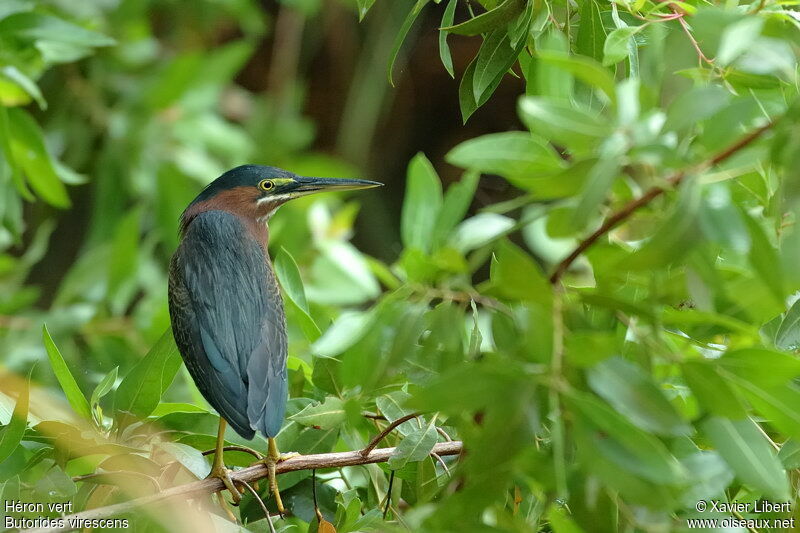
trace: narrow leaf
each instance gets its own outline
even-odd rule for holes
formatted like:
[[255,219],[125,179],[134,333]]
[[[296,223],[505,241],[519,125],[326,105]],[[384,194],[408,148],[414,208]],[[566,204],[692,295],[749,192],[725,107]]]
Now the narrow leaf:
[[753,421],[749,419],[735,421],[718,417],[711,417],[700,424],[720,454],[734,471],[739,479],[773,499],[783,501],[789,498],[789,486],[785,471],[778,458],[776,453]]
[[5,428],[0,439],[0,464],[4,461],[17,449],[26,430],[29,407],[30,377],[27,382],[20,392],[10,422]]
[[[452,78],[455,78],[453,63],[450,49],[447,40],[448,34],[445,30],[440,30],[439,35],[439,48],[440,58],[443,65]],[[442,19],[441,24],[442,27],[447,27],[453,24],[455,10],[458,2],[458,0],[449,0]]]
[[438,436],[433,419],[428,425],[417,429],[412,432],[402,440],[388,461],[389,468],[395,470],[402,468],[409,462],[417,462],[426,458],[430,453],[437,441]]
[[51,337],[47,329],[46,324],[43,327],[43,340],[50,363],[54,373],[71,406],[76,413],[86,419],[91,420],[91,410],[89,404],[70,371],[64,359]]
[[516,16],[523,11],[525,4],[525,0],[504,0],[502,4],[493,9],[457,25],[440,28],[440,30],[463,35],[476,35],[488,32],[510,21]]
[[434,224],[442,203],[442,189],[440,180],[430,161],[420,152],[411,161],[408,168],[405,197],[402,208],[401,221],[401,236],[404,245],[409,248],[414,247],[426,252],[430,250]]

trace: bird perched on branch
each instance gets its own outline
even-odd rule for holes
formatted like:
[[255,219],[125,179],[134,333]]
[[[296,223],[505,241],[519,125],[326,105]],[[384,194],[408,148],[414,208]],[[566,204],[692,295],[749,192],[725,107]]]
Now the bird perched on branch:
[[291,199],[323,191],[372,188],[383,184],[367,180],[302,177],[274,167],[245,165],[228,171],[209,184],[187,207],[180,219],[181,242],[170,263],[169,278],[169,307],[174,338],[185,363],[199,390],[221,416],[211,476],[220,477],[237,504],[241,496],[223,462],[223,449],[226,420],[242,438],[252,439],[258,430],[268,439],[268,451],[263,461],[269,469],[269,485],[280,513],[284,512],[275,477],[275,464],[285,458],[278,451],[274,440],[282,425],[288,392],[287,369],[287,336],[283,302],[267,250],[269,234],[267,222],[280,206]]

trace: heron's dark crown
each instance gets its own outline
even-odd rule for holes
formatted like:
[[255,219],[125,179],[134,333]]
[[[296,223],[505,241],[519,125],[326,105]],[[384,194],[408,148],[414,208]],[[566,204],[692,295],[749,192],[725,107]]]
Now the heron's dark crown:
[[281,178],[290,178],[296,176],[292,173],[276,167],[251,164],[246,164],[234,168],[227,171],[206,186],[193,201],[193,204],[207,200],[217,195],[218,193],[238,187],[257,187],[259,182],[264,179]]

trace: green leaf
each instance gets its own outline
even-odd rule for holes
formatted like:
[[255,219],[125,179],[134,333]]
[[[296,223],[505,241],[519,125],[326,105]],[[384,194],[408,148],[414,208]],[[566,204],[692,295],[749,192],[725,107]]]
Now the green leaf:
[[86,29],[53,16],[35,12],[24,12],[14,14],[0,20],[0,35],[9,36],[36,41],[50,41],[86,47],[95,47],[110,46],[116,43],[113,39],[99,33]]
[[752,244],[749,256],[750,263],[759,275],[759,279],[767,285],[777,302],[783,302],[785,294],[782,269],[779,255],[777,250],[769,240],[760,223],[748,214],[743,212],[744,219],[749,231]]
[[598,61],[603,61],[603,56],[604,44],[606,40],[606,31],[601,18],[600,9],[598,3],[594,0],[587,0],[581,4],[580,19],[576,40],[576,48],[579,54],[593,58]]
[[116,381],[118,374],[118,367],[114,367],[98,384],[93,391],[89,402],[91,406],[97,405],[101,399],[111,391]]
[[603,49],[603,66],[609,66],[623,60],[629,56],[630,50],[629,45],[630,39],[645,26],[634,26],[632,27],[623,27],[613,30],[606,38]]
[[524,123],[533,133],[574,150],[585,150],[594,147],[610,134],[611,128],[609,122],[598,115],[566,102],[529,96],[521,98],[519,102],[519,113]]
[[721,368],[743,379],[749,380],[762,386],[769,387],[783,384],[800,375],[800,358],[787,354],[760,348],[750,348],[730,351],[716,360]]
[[46,149],[42,132],[34,120],[26,111],[16,108],[11,108],[7,110],[11,135],[10,140],[11,155],[19,167],[23,170],[32,189],[43,199],[52,205],[63,208],[71,205],[64,185],[59,179],[50,156]]
[[108,276],[109,292],[112,296],[112,306],[115,311],[122,313],[127,305],[132,294],[131,285],[135,283],[138,266],[138,261],[142,208],[134,208],[119,221],[114,233]]
[[[411,414],[414,410],[404,407],[411,397],[407,392],[401,391],[395,391],[393,392],[376,398],[376,406],[381,414],[391,423],[407,415]],[[412,419],[402,423],[397,428],[398,432],[405,436],[418,429],[420,429],[419,420]]]
[[333,357],[340,354],[360,340],[367,332],[372,323],[374,316],[374,312],[345,311],[336,320],[312,346],[311,351],[317,355],[324,357]]
[[460,181],[450,185],[445,193],[443,203],[436,220],[433,235],[433,244],[435,249],[441,246],[450,235],[453,230],[466,214],[473,199],[480,177],[478,172],[467,171]]
[[592,218],[598,215],[598,208],[603,202],[617,177],[620,173],[620,160],[616,157],[605,157],[598,160],[589,171],[584,188],[581,192],[577,206],[573,209],[570,225],[573,231],[583,230]]
[[798,299],[791,306],[781,321],[775,336],[775,345],[779,348],[786,351],[796,351],[800,350],[800,299]]
[[490,277],[493,284],[493,292],[504,298],[518,300],[529,300],[544,303],[549,303],[552,297],[552,289],[541,269],[527,253],[507,240],[501,240],[496,247],[496,255],[492,261]]
[[121,382],[116,392],[114,408],[117,413],[126,412],[141,417],[149,416],[158,404],[163,393],[171,383],[182,362],[173,338],[171,330],[167,330],[140,362],[136,364]]
[[486,173],[497,174],[507,178],[523,180],[555,174],[565,167],[564,161],[549,144],[524,132],[505,132],[485,135],[465,141],[453,148],[445,157],[446,161],[454,165]]
[[795,469],[800,468],[800,440],[796,439],[789,439],[782,445],[778,455],[785,469]]
[[483,94],[491,88],[494,81],[512,67],[517,58],[517,51],[511,46],[509,34],[503,29],[496,29],[486,36],[476,58],[472,85],[473,95],[476,102],[481,101]]
[[652,435],[638,428],[614,409],[593,397],[593,395],[576,391],[569,391],[565,396],[565,404],[581,416],[581,425],[603,432],[603,441],[607,442],[607,446],[603,451],[605,456],[620,467],[628,471],[658,484],[677,484],[686,478],[687,472],[661,441]]
[[689,361],[682,364],[683,376],[700,405],[709,412],[715,415],[733,419],[740,419],[746,417],[746,411],[740,398],[725,379],[721,376],[714,365],[703,361]]
[[151,413],[150,416],[156,418],[162,417],[174,413],[208,413],[208,411],[202,407],[193,404],[185,403],[161,402],[156,407]]
[[310,281],[305,287],[309,300],[324,304],[339,305],[353,305],[362,303],[374,298],[380,294],[380,287],[363,255],[349,241],[335,240],[326,240],[318,244],[320,253],[313,263],[309,277]]
[[485,245],[505,234],[513,228],[515,224],[513,219],[494,213],[481,213],[465,220],[457,227],[452,242],[455,248],[464,253]]
[[296,414],[289,417],[289,419],[305,426],[313,426],[322,429],[330,429],[338,427],[343,423],[346,417],[344,402],[340,398],[328,396],[323,403],[310,404]]
[[0,75],[24,90],[28,95],[36,101],[40,109],[45,110],[47,107],[47,103],[35,82],[13,65],[8,65],[0,68]]
[[389,468],[395,470],[402,468],[408,463],[421,461],[428,456],[438,440],[438,434],[434,424],[435,420],[431,420],[428,425],[417,429],[408,434],[399,444],[389,459],[388,464]]
[[721,37],[718,51],[714,61],[721,66],[726,66],[732,62],[745,52],[749,50],[760,35],[764,23],[764,19],[760,17],[743,17],[742,19],[726,27]]
[[393,77],[393,70],[394,64],[404,41],[410,29],[424,7],[430,0],[418,0],[416,2],[406,17],[400,29],[395,38],[390,57],[388,69],[388,80],[390,85],[394,86]]
[[601,362],[589,370],[587,378],[591,389],[609,403],[620,413],[628,418],[635,424],[643,429],[658,434],[676,436],[691,434],[691,427],[682,419],[669,401],[648,375],[638,366],[620,357],[612,357]]
[[291,304],[293,304],[299,313],[300,317],[300,325],[307,339],[313,342],[317,340],[321,335],[321,331],[310,314],[303,284],[298,267],[292,255],[282,246],[274,261],[275,272],[279,281]]
[[[447,40],[448,33],[444,31],[439,31],[439,52],[441,61],[446,70],[453,79],[455,77],[451,53]],[[441,21],[441,27],[447,27],[453,24],[455,10],[458,2],[458,0],[449,0]]]
[[779,461],[776,453],[759,430],[755,422],[749,419],[734,421],[719,417],[711,417],[700,423],[703,430],[725,460],[734,471],[739,479],[773,499],[783,501],[789,499],[789,486],[785,471]]
[[20,392],[10,421],[3,431],[0,441],[0,464],[10,457],[13,452],[16,451],[26,430],[29,408],[30,377]]
[[683,257],[697,241],[697,227],[696,222],[701,200],[699,185],[696,180],[692,179],[681,185],[679,198],[673,210],[651,238],[640,248],[620,262],[621,267],[630,270],[648,270],[665,266],[674,263]]
[[591,59],[579,56],[572,56],[566,53],[550,51],[540,51],[538,54],[539,61],[552,65],[569,73],[588,85],[599,89],[611,103],[615,103],[617,98],[615,81],[610,72],[599,63]]
[[170,442],[161,442],[157,445],[163,450],[176,459],[179,463],[193,474],[198,479],[203,479],[207,477],[211,471],[211,467],[201,452],[194,448],[185,444]]
[[730,92],[717,84],[705,87],[699,87],[680,93],[670,105],[667,111],[667,120],[664,126],[665,131],[679,130],[695,126],[703,120],[712,116],[727,105],[731,97]]
[[469,64],[465,70],[459,85],[459,104],[463,122],[466,123],[470,116],[481,106],[485,103],[500,83],[504,74],[503,72],[493,80],[490,86],[484,90],[480,99],[476,101],[474,89],[474,76],[477,63],[477,56]]
[[302,281],[298,267],[294,259],[288,251],[282,246],[274,261],[275,271],[279,281],[287,296],[302,310],[308,313],[308,306]]
[[701,229],[707,238],[742,254],[746,254],[750,250],[751,242],[749,233],[739,211],[733,203],[729,188],[722,184],[710,184],[704,188],[699,220]]
[[523,11],[525,7],[525,0],[504,0],[500,5],[493,9],[477,16],[457,25],[439,28],[440,30],[461,35],[476,35],[488,32],[509,22]]
[[44,325],[42,334],[44,343],[52,369],[73,410],[79,415],[87,420],[91,420],[91,410],[89,404],[70,371],[63,357],[53,341],[47,329],[46,325]]
[[401,235],[404,246],[408,248],[418,248],[426,252],[430,251],[434,226],[443,200],[442,188],[440,180],[430,161],[420,152],[411,161],[408,168],[405,197],[402,207],[401,222]]
[[764,417],[772,426],[778,429],[784,434],[796,438],[800,438],[800,412],[797,408],[800,403],[800,389],[791,383],[768,388],[762,387],[745,379],[734,376],[729,377],[735,383],[758,413]]
[[362,21],[366,15],[368,11],[372,6],[376,0],[357,0],[358,11],[359,17],[359,21]]

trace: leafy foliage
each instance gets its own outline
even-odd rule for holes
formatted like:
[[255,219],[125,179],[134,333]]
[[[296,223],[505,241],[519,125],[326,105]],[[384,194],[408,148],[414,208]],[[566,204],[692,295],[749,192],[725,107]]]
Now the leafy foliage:
[[[442,68],[461,77],[456,97],[465,123],[503,86],[514,88],[521,130],[488,133],[450,146],[445,161],[464,170],[460,181],[444,184],[438,163],[419,152],[408,164],[396,255],[388,263],[359,251],[350,241],[358,206],[337,196],[290,203],[270,221],[272,258],[285,297],[290,337],[290,401],[278,447],[306,454],[361,449],[387,424],[418,411],[386,438],[397,450],[386,464],[342,468],[317,474],[316,515],[310,471],[279,476],[291,524],[304,530],[523,531],[682,530],[698,516],[697,501],[795,501],[800,433],[800,338],[798,196],[798,16],[790,3],[768,0],[749,3],[491,0],[441,3],[409,2],[381,56],[392,81],[406,42],[435,8]],[[35,367],[32,381],[61,386],[64,402],[10,374],[0,399],[0,476],[4,499],[75,502],[75,510],[105,505],[207,475],[217,420],[183,370],[169,332],[165,300],[166,260],[176,245],[175,218],[200,186],[236,162],[264,160],[312,175],[355,173],[347,163],[310,151],[311,128],[295,100],[274,94],[261,98],[232,82],[266,30],[255,1],[214,3],[211,12],[237,28],[237,38],[213,47],[197,6],[199,45],[164,54],[153,22],[131,1],[117,7],[57,8],[46,2],[10,2],[0,7],[0,276],[6,369],[20,371],[46,353],[51,364]],[[75,261],[42,311],[40,291],[27,278],[47,250],[54,214],[23,209],[26,204],[68,208],[85,175],[92,177],[91,228]],[[159,530],[193,527],[192,514],[179,507],[174,513],[135,515],[138,528]],[[495,204],[476,201],[481,175],[494,175],[515,187],[514,197]],[[263,513],[247,494],[237,513],[248,530],[264,531]],[[436,442],[461,439],[467,452],[459,461],[429,456]],[[351,15],[369,22],[386,3],[358,0]],[[287,1],[282,9],[311,18],[321,4]],[[458,62],[454,42],[481,41],[473,58]],[[252,457],[236,449],[224,455],[228,466],[246,466]],[[265,449],[264,439],[247,442],[228,432],[229,444]],[[249,113],[222,113],[219,103],[243,105]],[[381,519],[394,474],[389,522]],[[48,323],[42,340],[29,324]]]

